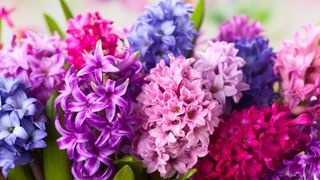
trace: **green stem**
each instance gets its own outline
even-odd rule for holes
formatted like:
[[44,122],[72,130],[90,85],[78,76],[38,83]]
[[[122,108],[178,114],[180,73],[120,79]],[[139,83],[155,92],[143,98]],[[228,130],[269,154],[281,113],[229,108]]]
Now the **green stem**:
[[8,177],[9,180],[32,180],[34,179],[31,169],[29,165],[25,165],[23,166],[18,166],[15,168],[11,170],[10,171]]
[[66,153],[67,152],[63,150],[59,150],[56,141],[60,136],[56,130],[55,127],[54,122],[56,114],[54,106],[54,101],[57,95],[57,93],[53,93],[49,100],[47,104],[47,114],[49,118],[49,122],[47,128],[48,137],[46,139],[47,144],[47,148],[43,149],[43,156],[44,174],[45,180],[70,180],[72,179],[71,174],[70,162]]
[[34,156],[35,157],[31,160],[30,165],[32,171],[36,180],[44,180],[43,170],[38,157]]

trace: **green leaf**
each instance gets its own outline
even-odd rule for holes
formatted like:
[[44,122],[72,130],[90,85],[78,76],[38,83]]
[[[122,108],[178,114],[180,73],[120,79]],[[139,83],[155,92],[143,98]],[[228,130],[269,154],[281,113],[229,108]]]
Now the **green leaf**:
[[17,166],[13,169],[9,171],[8,178],[10,180],[32,180],[34,179],[31,169],[29,165],[26,165],[22,166]]
[[186,172],[183,176],[177,179],[178,180],[186,180],[193,176],[197,171],[196,169],[190,169],[190,170]]
[[65,1],[66,0],[60,0],[60,4],[64,13],[66,20],[68,20],[74,17],[73,16],[73,15],[70,9]]
[[44,14],[44,17],[48,27],[51,34],[54,34],[54,32],[57,32],[61,38],[65,38],[65,34],[64,33],[60,28],[56,22],[52,17],[47,14]]
[[49,121],[47,127],[47,131],[48,135],[46,139],[47,144],[47,148],[43,148],[43,157],[44,175],[44,179],[49,180],[72,180],[70,162],[67,155],[66,151],[59,150],[56,141],[59,136],[60,136],[56,130],[54,124],[56,113],[54,105],[54,102],[57,96],[57,92],[53,92],[51,96],[47,103],[46,110],[47,115],[49,119]]
[[206,0],[198,0],[197,4],[193,13],[191,16],[191,19],[194,23],[194,28],[195,30],[199,30],[202,24],[204,16],[204,7],[205,3],[204,1]]
[[113,180],[135,180],[135,177],[133,172],[131,168],[129,167],[131,166],[126,165],[122,167],[117,173],[114,177]]
[[135,160],[132,156],[126,156],[122,158],[113,162],[114,165],[120,168],[124,167],[125,165],[129,165],[133,171],[136,179],[145,179],[143,171],[143,163],[140,161]]

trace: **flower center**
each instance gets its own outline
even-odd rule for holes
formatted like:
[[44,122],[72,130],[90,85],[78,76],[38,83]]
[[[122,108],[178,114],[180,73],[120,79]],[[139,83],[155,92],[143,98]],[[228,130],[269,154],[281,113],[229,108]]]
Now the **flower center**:
[[175,125],[179,124],[179,121],[178,120],[174,120],[170,123],[173,125]]
[[11,134],[14,130],[14,127],[10,127],[9,129],[8,127],[8,130]]
[[174,106],[173,112],[177,113],[180,112],[180,109],[177,105],[175,108]]
[[242,140],[243,143],[247,143],[248,139],[245,137],[243,137]]
[[210,88],[210,92],[214,94],[217,92],[218,92],[218,88],[217,88],[214,86],[213,86]]

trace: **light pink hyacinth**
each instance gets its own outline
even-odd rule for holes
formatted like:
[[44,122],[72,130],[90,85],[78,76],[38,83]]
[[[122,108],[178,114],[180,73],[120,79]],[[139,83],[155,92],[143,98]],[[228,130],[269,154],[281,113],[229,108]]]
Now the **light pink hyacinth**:
[[293,39],[291,40],[284,41],[275,61],[274,70],[275,73],[281,77],[280,92],[284,98],[284,102],[289,105],[290,109],[296,107],[300,102],[304,100],[309,100],[313,96],[319,95],[320,91],[320,48],[319,44],[320,36],[320,26],[308,25],[303,27],[301,31],[296,33]]
[[171,177],[175,174],[181,175],[187,171],[195,165],[199,157],[203,157],[208,153],[209,137],[218,125],[220,121],[219,117],[222,112],[222,108],[216,100],[214,100],[210,92],[206,90],[202,89],[202,80],[201,75],[190,66],[195,59],[186,59],[183,57],[176,57],[170,56],[170,67],[166,66],[163,60],[154,68],[150,72],[150,74],[144,79],[148,82],[143,86],[141,94],[137,98],[138,102],[136,112],[138,113],[139,123],[137,130],[137,135],[134,141],[133,150],[139,159],[141,159],[146,166],[149,173],[159,170],[161,176],[165,178]]
[[194,64],[194,68],[201,73],[204,80],[204,85],[222,105],[226,103],[226,97],[232,97],[235,102],[238,102],[242,96],[241,91],[249,90],[249,85],[243,82],[242,81],[243,77],[243,73],[241,69],[245,64],[245,61],[241,57],[237,57],[236,55],[238,51],[235,47],[233,43],[221,42],[209,42],[208,48],[203,52],[199,52],[199,60]]
[[66,55],[64,50],[65,44],[57,35],[50,37],[40,34],[36,34],[32,32],[26,32],[26,36],[22,38],[19,42],[14,40],[11,48],[1,50],[0,55],[0,74],[6,77],[12,77],[21,79],[25,83],[29,83],[31,86],[30,93],[44,103],[47,101],[52,92],[60,87],[63,78],[65,74],[64,66]]

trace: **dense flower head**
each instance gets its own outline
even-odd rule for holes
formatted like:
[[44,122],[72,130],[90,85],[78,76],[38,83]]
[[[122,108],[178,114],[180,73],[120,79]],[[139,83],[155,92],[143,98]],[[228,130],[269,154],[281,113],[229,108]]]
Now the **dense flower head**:
[[31,151],[35,149],[47,147],[45,141],[43,140],[47,135],[45,128],[46,117],[43,113],[43,109],[39,104],[37,99],[29,97],[27,93],[29,88],[17,79],[7,78],[1,78],[0,81],[0,153],[0,166],[2,169],[2,175],[7,176],[9,171],[17,165],[23,165],[28,163],[31,159]]
[[210,92],[202,88],[202,79],[200,74],[191,67],[194,59],[186,59],[182,56],[176,57],[169,55],[170,59],[170,67],[166,66],[164,59],[154,68],[150,70],[150,74],[144,79],[148,82],[143,85],[141,94],[137,98],[138,104],[136,109],[138,118],[137,133],[133,145],[133,150],[139,160],[140,158],[146,167],[148,173],[154,172],[158,170],[161,176],[165,178],[169,178],[176,174],[180,175],[184,173],[195,165],[199,157],[203,157],[208,153],[209,136],[219,124],[220,120],[219,117],[222,112],[222,108],[218,101],[214,100]]
[[141,74],[142,64],[136,59],[137,54],[133,54],[128,51],[123,58],[119,58],[109,55],[104,56],[100,40],[93,54],[88,54],[84,57],[87,63],[78,71],[72,65],[66,74],[64,87],[57,98],[55,104],[56,108],[61,107],[64,114],[64,125],[60,125],[60,115],[57,115],[55,126],[62,137],[57,140],[58,145],[60,149],[66,149],[69,158],[73,160],[72,171],[73,176],[77,179],[110,179],[114,172],[110,155],[118,151],[127,152],[134,135],[134,126],[136,119],[134,115],[132,106],[136,93],[140,93],[136,87],[141,86]]
[[308,136],[302,133],[298,130],[298,126],[311,124],[313,118],[305,113],[295,118],[290,117],[290,110],[285,106],[281,106],[275,103],[271,107],[264,107],[257,109],[253,106],[249,109],[243,109],[241,112],[235,111],[220,124],[218,129],[214,133],[211,139],[209,150],[209,154],[196,165],[198,172],[194,179],[229,179],[233,178],[238,179],[257,179],[265,176],[268,170],[276,170],[279,166],[283,165],[283,161],[301,151],[308,140]]
[[290,108],[293,108],[300,104],[301,102],[309,99],[313,96],[320,95],[320,48],[319,44],[320,34],[320,26],[311,25],[303,26],[303,29],[295,34],[293,39],[291,40],[284,41],[275,61],[274,72],[281,77],[280,92],[281,96],[283,96],[284,103],[288,104]]
[[31,84],[30,94],[44,103],[47,101],[53,91],[59,89],[62,83],[62,80],[65,74],[64,65],[66,59],[66,55],[64,50],[65,44],[57,35],[48,38],[46,35],[38,34],[31,32],[26,32],[25,36],[18,42],[13,38],[12,48],[4,49],[0,53],[0,73],[2,76],[9,77],[19,78],[25,83]]
[[102,18],[98,12],[93,14],[88,12],[85,16],[79,15],[74,18],[68,21],[67,37],[66,39],[67,45],[66,49],[68,53],[70,59],[69,64],[74,65],[76,69],[79,69],[85,65],[85,60],[83,54],[87,53],[91,53],[94,49],[97,41],[101,39],[102,47],[103,51],[105,55],[117,55],[117,43],[119,39],[118,35],[114,34],[112,26],[113,22]]
[[243,82],[243,73],[241,69],[245,64],[245,62],[242,58],[237,56],[238,50],[235,48],[233,43],[221,42],[209,42],[209,46],[204,52],[200,52],[198,61],[194,64],[194,68],[199,72],[200,72],[204,80],[204,85],[206,89],[210,91],[213,95],[221,104],[225,104],[226,100],[226,97],[233,97],[234,102],[238,102],[242,96],[242,91],[248,90],[249,86]]
[[311,180],[318,179],[320,178],[320,146],[319,129],[319,124],[311,126],[310,139],[306,145],[305,149],[300,153],[295,156],[292,160],[285,160],[284,163],[284,167],[282,167],[277,171],[270,174],[271,179],[288,179],[290,178]]
[[243,81],[250,86],[250,90],[243,92],[243,96],[237,107],[245,107],[247,108],[253,105],[260,107],[261,106],[268,106],[272,104],[273,99],[277,97],[277,94],[273,90],[273,86],[277,79],[273,72],[274,61],[272,60],[277,56],[269,46],[269,43],[267,39],[260,37],[258,37],[251,40],[246,39],[240,40],[235,43],[235,46],[238,50],[237,56],[241,57],[247,63],[242,67],[243,75]]
[[164,59],[167,65],[169,64],[169,59],[168,54],[187,56],[193,47],[192,42],[197,32],[193,28],[193,23],[189,17],[193,10],[192,5],[183,2],[179,0],[161,0],[158,4],[149,6],[145,13],[137,19],[127,37],[132,49],[135,51],[140,51],[141,55],[141,60],[144,66],[144,70],[148,72],[151,68],[155,67],[160,60]]
[[249,16],[245,15],[240,15],[242,16],[234,16],[229,20],[225,22],[220,26],[220,30],[219,34],[214,40],[214,41],[218,41],[235,42],[239,40],[245,39],[251,40],[257,37],[261,36],[261,32],[263,31],[260,25],[259,21],[254,21],[250,23],[249,20]]

